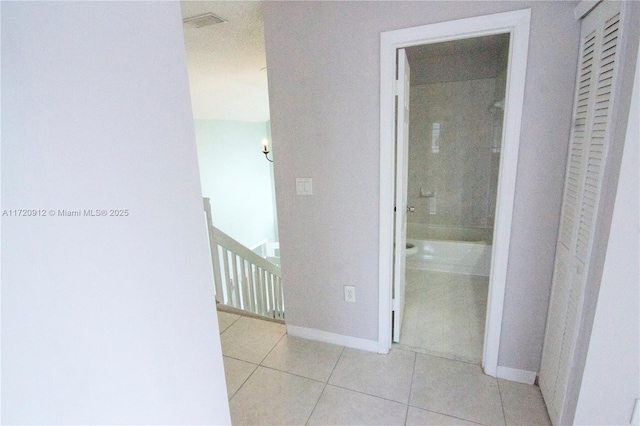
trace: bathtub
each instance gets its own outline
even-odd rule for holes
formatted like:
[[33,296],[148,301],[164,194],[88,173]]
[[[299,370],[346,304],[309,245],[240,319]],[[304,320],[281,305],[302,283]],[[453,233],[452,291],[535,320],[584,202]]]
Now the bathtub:
[[416,247],[407,251],[406,262],[407,268],[485,276],[489,276],[490,270],[492,244],[492,234],[490,229],[480,228],[461,228],[445,226],[436,226],[412,223],[407,223],[407,244]]

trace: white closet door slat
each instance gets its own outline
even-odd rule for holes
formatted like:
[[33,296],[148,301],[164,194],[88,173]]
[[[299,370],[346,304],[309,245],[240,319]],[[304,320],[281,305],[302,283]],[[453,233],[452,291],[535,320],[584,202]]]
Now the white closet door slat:
[[593,78],[593,66],[597,32],[593,31],[583,38],[581,58],[578,80],[578,84],[574,116],[574,127],[571,139],[567,174],[562,215],[561,220],[559,241],[567,248],[572,247],[575,224],[575,216],[577,209],[580,187],[582,165],[584,156],[586,127],[588,123],[588,113],[592,96]]
[[587,156],[586,175],[586,181],[581,205],[580,218],[578,226],[578,239],[576,245],[576,256],[584,263],[586,262],[594,232],[594,221],[597,205],[604,159],[605,141],[605,135],[607,127],[612,93],[611,89],[617,62],[615,62],[619,29],[619,12],[605,22],[605,35],[601,43],[601,58],[599,62],[598,79],[596,90],[596,109],[594,116],[590,142]]

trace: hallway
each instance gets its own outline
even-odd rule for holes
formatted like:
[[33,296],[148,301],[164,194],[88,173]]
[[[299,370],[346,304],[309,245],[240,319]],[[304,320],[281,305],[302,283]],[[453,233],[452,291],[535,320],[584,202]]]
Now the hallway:
[[497,379],[484,375],[477,365],[394,348],[387,356],[288,336],[284,324],[255,319],[224,312],[218,312],[232,424],[237,425],[373,424],[406,425],[483,425],[550,424],[538,387]]

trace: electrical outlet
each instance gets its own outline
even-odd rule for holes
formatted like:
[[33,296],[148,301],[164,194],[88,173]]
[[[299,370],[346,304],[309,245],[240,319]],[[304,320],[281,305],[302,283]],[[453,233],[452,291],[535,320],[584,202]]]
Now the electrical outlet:
[[355,287],[353,286],[344,286],[344,297],[345,301],[350,302],[355,302],[356,300],[355,291]]

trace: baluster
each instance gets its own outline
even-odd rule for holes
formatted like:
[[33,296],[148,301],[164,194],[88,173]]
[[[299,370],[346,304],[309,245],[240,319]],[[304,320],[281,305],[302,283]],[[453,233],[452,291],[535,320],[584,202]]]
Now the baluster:
[[276,313],[275,317],[279,318],[281,317],[282,307],[282,294],[280,291],[280,287],[278,279],[278,277],[274,276],[273,279],[273,292],[275,293],[276,297]]
[[282,280],[280,276],[278,276],[277,279],[280,290],[280,292],[282,299],[281,306],[282,318],[284,319],[285,306],[284,299],[284,292],[282,284]]
[[222,252],[224,268],[226,285],[227,291],[227,304],[234,307],[236,306],[236,301],[234,289],[234,282],[229,272],[229,258],[228,260],[229,252],[227,249],[223,247]]
[[262,279],[262,268],[256,266],[255,269],[257,292],[259,295],[259,306],[260,314],[264,316],[267,312],[267,301],[266,294],[264,290],[264,283]]
[[244,309],[251,312],[255,312],[254,308],[253,297],[249,283],[247,271],[247,265],[248,261],[246,259],[240,258],[241,271],[242,275],[242,286],[244,305]]
[[277,308],[277,304],[274,291],[273,284],[273,276],[270,272],[266,272],[266,277],[268,290],[270,298],[271,304],[269,313],[270,313],[269,317],[275,318],[275,313]]
[[216,245],[215,251],[216,249],[215,255],[217,259],[218,270],[220,274],[219,275],[219,285],[221,289],[220,294],[222,304],[227,305],[229,304],[230,296],[227,283],[228,279],[223,268],[221,264],[223,256],[223,252],[224,248],[222,246]]
[[238,267],[237,262],[238,256],[234,253],[232,253],[232,265],[233,277],[235,284],[234,289],[234,293],[237,303],[233,306],[244,310],[244,303],[241,292],[241,284],[238,278]]
[[260,268],[260,282],[262,289],[264,293],[265,309],[265,315],[269,317],[269,309],[271,309],[271,300],[269,297],[269,286],[267,282],[267,273],[264,269]]
[[283,314],[283,301],[281,283],[279,277],[275,276],[273,277],[274,281],[274,290],[276,294],[277,306],[276,310],[277,312],[276,318],[281,318],[283,317],[282,312]]
[[255,286],[253,272],[253,266],[254,268],[253,262],[247,261],[247,275],[249,290],[251,295],[252,303],[252,309],[254,313],[259,313],[258,301]]
[[270,307],[270,301],[268,289],[268,284],[266,278],[266,271],[263,270],[265,269],[261,269],[261,274],[262,290],[264,297],[264,315],[267,316],[269,315]]
[[265,315],[267,308],[267,304],[266,295],[264,291],[264,285],[262,277],[262,268],[256,265],[255,272],[257,291],[259,294],[260,305],[261,315]]

